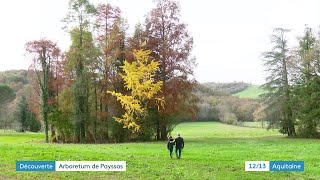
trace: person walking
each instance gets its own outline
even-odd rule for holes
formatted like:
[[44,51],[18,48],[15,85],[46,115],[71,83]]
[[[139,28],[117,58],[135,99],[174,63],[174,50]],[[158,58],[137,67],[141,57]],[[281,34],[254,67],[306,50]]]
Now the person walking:
[[169,150],[170,154],[170,158],[172,158],[172,154],[174,145],[175,145],[175,141],[172,137],[171,134],[168,139],[167,148]]
[[175,143],[176,147],[175,148],[176,156],[179,160],[181,157],[182,150],[184,147],[184,141],[182,137],[181,137],[179,133],[178,136],[175,140]]

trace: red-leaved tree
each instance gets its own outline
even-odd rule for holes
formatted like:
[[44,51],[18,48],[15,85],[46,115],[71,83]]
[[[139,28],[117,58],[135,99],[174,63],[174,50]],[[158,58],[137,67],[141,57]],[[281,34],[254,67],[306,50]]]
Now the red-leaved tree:
[[33,62],[31,66],[31,67],[36,73],[37,85],[38,85],[40,89],[40,93],[39,94],[41,97],[41,109],[43,121],[45,125],[45,129],[46,141],[47,144],[49,142],[48,135],[49,124],[48,120],[49,106],[49,98],[50,88],[49,83],[51,75],[51,66],[53,61],[59,58],[60,54],[60,50],[57,46],[56,44],[49,40],[45,39],[41,39],[39,40],[31,41],[26,43],[25,47],[27,52],[31,55],[33,56]]
[[177,2],[169,0],[157,0],[157,5],[148,15],[145,24],[145,31],[143,36],[147,41],[147,48],[152,50],[154,58],[160,60],[160,69],[157,78],[163,82],[162,93],[165,99],[165,107],[161,110],[159,115],[160,117],[156,125],[157,127],[157,140],[165,139],[174,126],[184,118],[182,115],[189,114],[194,116],[196,109],[197,109],[195,104],[196,100],[195,96],[191,95],[195,82],[193,78],[193,70],[195,66],[195,59],[191,57],[191,53],[193,46],[193,39],[187,30],[186,24],[182,23],[180,19],[180,9]]

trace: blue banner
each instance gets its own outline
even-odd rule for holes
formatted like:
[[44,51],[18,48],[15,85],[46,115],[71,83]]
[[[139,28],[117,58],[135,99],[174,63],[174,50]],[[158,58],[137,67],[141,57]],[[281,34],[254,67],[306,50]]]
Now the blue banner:
[[55,161],[16,161],[16,171],[55,171],[56,169]]
[[270,169],[270,171],[304,171],[304,161],[270,161],[269,167]]
[[16,171],[126,171],[126,161],[16,161]]

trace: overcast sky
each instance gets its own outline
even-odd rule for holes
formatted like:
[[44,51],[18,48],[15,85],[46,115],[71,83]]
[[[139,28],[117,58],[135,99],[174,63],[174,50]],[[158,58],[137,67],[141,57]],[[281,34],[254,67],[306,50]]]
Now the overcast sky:
[[[194,38],[194,45],[193,54],[196,56],[198,65],[195,70],[196,78],[199,82],[220,82],[243,81],[255,84],[260,84],[264,82],[264,76],[260,53],[270,49],[270,42],[269,38],[274,27],[280,27],[292,29],[289,37],[292,45],[296,44],[296,36],[301,35],[306,24],[313,28],[317,28],[320,24],[320,1],[316,0],[196,0],[180,0],[182,21],[188,25],[188,29]],[[12,69],[27,69],[31,61],[25,57],[24,45],[27,41],[36,40],[42,37],[45,37],[54,41],[64,50],[68,48],[70,41],[69,35],[61,29],[62,25],[60,21],[67,13],[67,8],[68,0],[8,0],[1,1],[0,14],[0,21],[1,25],[0,34],[0,71]],[[110,2],[112,5],[117,6],[121,9],[123,17],[127,19],[132,29],[137,22],[144,23],[144,17],[155,4],[150,0],[112,0],[108,1],[92,0],[93,3],[104,2]]]

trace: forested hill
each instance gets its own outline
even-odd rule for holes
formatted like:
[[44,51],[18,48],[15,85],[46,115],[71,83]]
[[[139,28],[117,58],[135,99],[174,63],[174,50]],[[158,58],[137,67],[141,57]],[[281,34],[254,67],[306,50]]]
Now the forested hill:
[[[0,129],[14,129],[20,131],[26,131],[24,130],[33,131],[38,131],[40,128],[40,122],[35,120],[35,114],[30,111],[32,103],[32,101],[34,105],[38,101],[37,96],[33,95],[34,90],[30,83],[27,70],[9,70],[0,72]],[[34,107],[35,112],[38,110]]]
[[0,84],[9,88],[10,90],[11,91],[16,94],[17,98],[21,97],[22,96],[26,96],[26,90],[30,88],[29,83],[30,85],[30,82],[28,78],[28,71],[26,70],[9,70],[7,71],[0,71]]
[[0,71],[0,83],[1,83],[9,85],[18,84],[28,84],[29,82],[27,77],[28,73],[28,71],[26,70],[10,70],[6,71]]
[[234,94],[242,91],[246,89],[250,84],[243,82],[238,82],[222,83],[210,82],[206,82],[201,84],[209,88],[214,91],[224,93],[230,94]]
[[243,82],[221,83],[210,82],[206,83],[199,84],[195,90],[195,93],[199,100],[198,104],[197,121],[220,121],[229,124],[238,124],[238,122],[249,121],[259,121],[261,116],[260,109],[262,107],[257,98],[261,93],[261,89],[256,85],[252,85],[248,83]]

